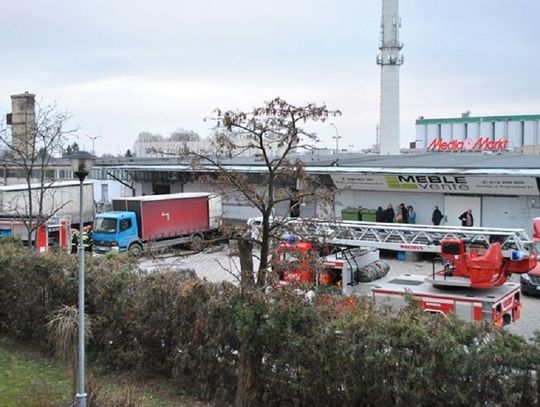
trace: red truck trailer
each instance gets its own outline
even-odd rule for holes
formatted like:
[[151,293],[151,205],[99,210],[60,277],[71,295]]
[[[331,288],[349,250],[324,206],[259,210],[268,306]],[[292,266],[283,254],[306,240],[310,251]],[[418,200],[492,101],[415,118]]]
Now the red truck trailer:
[[140,227],[139,236],[141,240],[159,240],[188,234],[196,232],[204,233],[218,226],[218,219],[221,215],[221,207],[217,208],[217,203],[215,199],[211,200],[209,193],[176,193],[178,194],[156,195],[112,199],[113,211],[134,212]]
[[128,251],[137,255],[149,249],[159,249],[185,243],[201,241],[207,233],[218,229],[222,213],[220,196],[214,194],[206,193],[179,193],[174,194],[145,196],[113,199],[113,211],[97,215],[92,235],[94,243],[93,248],[94,252],[101,253],[112,251]]

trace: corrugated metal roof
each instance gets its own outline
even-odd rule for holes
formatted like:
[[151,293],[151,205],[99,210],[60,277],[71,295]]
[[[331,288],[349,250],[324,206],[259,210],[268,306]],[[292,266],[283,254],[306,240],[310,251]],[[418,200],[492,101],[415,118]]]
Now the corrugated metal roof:
[[199,192],[191,192],[187,193],[180,193],[161,195],[151,195],[131,197],[116,198],[112,200],[125,201],[158,201],[178,199],[188,198],[207,197],[211,195],[210,193]]
[[[397,173],[422,174],[433,174],[434,172],[442,174],[488,175],[517,175],[540,176],[540,169],[514,169],[502,168],[480,169],[467,169],[447,167],[428,168],[422,167],[348,167],[311,166],[306,168],[307,173],[320,174],[361,173],[378,173],[382,174]],[[121,166],[109,167],[112,169],[118,169],[130,171],[170,172],[179,171],[190,171],[191,167],[183,166],[137,166],[132,165],[128,166]],[[259,166],[232,166],[224,166],[227,170],[248,173],[265,173],[267,168]],[[215,172],[218,168],[214,166],[203,166],[196,169],[201,172]]]
[[[386,156],[363,154],[349,154],[313,160],[307,156],[297,156],[304,159],[307,171],[314,173],[398,173],[433,173],[434,171],[442,173],[519,175],[540,175],[540,156],[532,155],[522,155],[513,153],[495,154],[460,153],[427,153],[423,154],[407,154],[396,156]],[[133,171],[152,171],[156,172],[171,171],[191,171],[192,165],[184,163],[166,163],[160,164],[134,161],[127,164],[105,165],[101,168],[108,169],[121,169]],[[255,162],[248,163],[242,160],[241,164],[233,161],[225,166],[231,170],[249,172],[265,172],[267,167]],[[203,166],[205,171],[215,171],[217,167],[211,166]]]
[[[326,155],[322,154],[314,156],[310,154],[300,155],[291,155],[291,159],[301,159],[306,166],[372,167],[397,167],[401,168],[418,167],[438,168],[442,167],[465,168],[540,168],[540,155],[527,155],[511,152],[506,152],[498,154],[493,153],[451,152],[425,152],[386,156],[374,154],[356,153],[341,154],[338,156],[330,154]],[[172,167],[176,169],[191,168],[190,162],[186,159],[181,160],[177,158],[155,158],[149,159],[141,158],[119,159],[101,159],[94,165],[97,170],[101,168],[110,169],[128,166],[140,168],[161,167]],[[254,158],[242,157],[237,159],[222,161],[227,165],[243,165],[264,167],[263,163]]]
[[306,162],[306,166],[317,165],[336,165],[340,167],[354,167],[358,166],[367,167],[408,168],[416,167],[476,169],[493,168],[506,169],[510,168],[517,169],[533,169],[540,168],[540,155],[525,155],[513,153],[492,154],[470,153],[446,153],[432,152],[434,153],[412,154],[405,154],[397,156],[363,155],[356,156],[350,155],[342,156],[327,160],[321,160],[317,162]]
[[[55,181],[53,182],[44,184],[44,189],[59,188],[69,186],[79,186],[81,181]],[[0,191],[23,191],[28,189],[28,184],[12,184],[14,185],[0,186]],[[30,184],[31,189],[36,189],[41,188],[41,184],[37,183]],[[85,180],[83,185],[93,184],[92,180]]]
[[489,122],[519,121],[531,121],[540,120],[540,115],[503,115],[501,116],[489,116],[467,117],[449,118],[419,119],[415,120],[417,125],[439,124],[460,123],[466,123]]

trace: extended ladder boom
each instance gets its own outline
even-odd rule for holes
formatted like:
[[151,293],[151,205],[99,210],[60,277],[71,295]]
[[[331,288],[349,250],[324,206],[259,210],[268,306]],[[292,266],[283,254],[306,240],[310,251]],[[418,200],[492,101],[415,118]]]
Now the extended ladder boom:
[[410,224],[380,223],[356,221],[348,221],[336,222],[299,218],[286,221],[284,226],[288,233],[284,233],[284,237],[293,234],[303,238],[316,239],[337,245],[348,246],[364,246],[390,250],[439,253],[441,249],[440,242],[444,239],[461,239],[466,245],[479,246],[487,248],[490,243],[496,241],[501,243],[504,257],[511,258],[518,250],[522,256],[527,256],[534,251],[534,246],[524,229],[439,226]]

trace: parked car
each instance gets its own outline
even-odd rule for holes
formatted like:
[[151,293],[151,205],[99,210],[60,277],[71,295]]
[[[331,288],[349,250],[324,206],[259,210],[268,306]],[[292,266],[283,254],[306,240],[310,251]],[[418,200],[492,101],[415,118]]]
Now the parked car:
[[527,273],[521,275],[520,281],[521,283],[521,289],[522,293],[532,295],[540,295],[540,267],[538,266],[532,270]]
[[[262,216],[256,216],[258,217],[249,218],[247,221],[248,228],[250,229],[252,239],[259,240],[262,238]],[[269,221],[271,226],[275,225],[276,222],[284,222],[286,218],[270,216]]]

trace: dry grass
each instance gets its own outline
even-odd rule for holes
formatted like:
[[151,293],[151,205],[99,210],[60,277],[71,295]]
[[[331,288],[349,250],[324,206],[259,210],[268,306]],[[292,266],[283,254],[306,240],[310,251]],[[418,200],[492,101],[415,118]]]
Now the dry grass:
[[[47,324],[47,328],[49,341],[53,347],[56,358],[67,366],[71,371],[72,377],[71,379],[73,396],[76,392],[76,388],[78,345],[78,334],[79,324],[78,317],[79,313],[77,307],[64,305],[52,313]],[[85,317],[85,337],[88,338],[91,333],[89,320]]]

